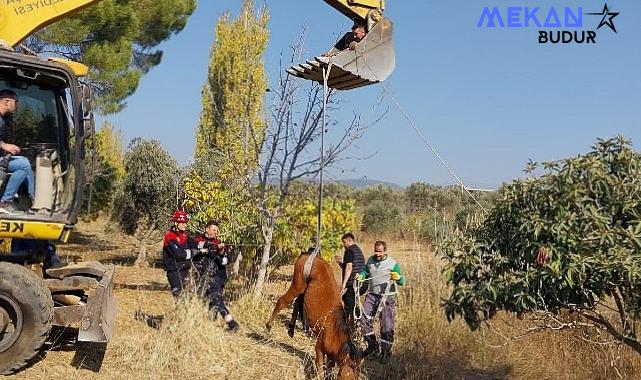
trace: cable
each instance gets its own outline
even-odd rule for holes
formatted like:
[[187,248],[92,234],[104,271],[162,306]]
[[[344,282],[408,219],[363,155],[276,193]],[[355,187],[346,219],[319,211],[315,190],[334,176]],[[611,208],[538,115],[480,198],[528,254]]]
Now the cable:
[[386,88],[388,86],[381,84],[381,86],[385,95],[392,101],[424,143],[435,156],[456,180],[462,188],[480,208],[486,211],[485,207],[480,203],[468,189],[465,185],[463,181],[457,176],[453,170],[441,156],[423,134],[421,130],[417,127],[411,118],[396,99]]
[[453,170],[441,156],[423,134],[421,130],[416,126],[413,120],[393,95],[387,88],[389,86],[379,79],[376,73],[368,63],[366,55],[362,55],[363,61],[379,83],[381,83],[381,87],[384,95],[388,97],[401,113],[428,148],[456,180],[462,188],[483,211],[487,211],[486,209],[467,188],[462,180],[457,176]]

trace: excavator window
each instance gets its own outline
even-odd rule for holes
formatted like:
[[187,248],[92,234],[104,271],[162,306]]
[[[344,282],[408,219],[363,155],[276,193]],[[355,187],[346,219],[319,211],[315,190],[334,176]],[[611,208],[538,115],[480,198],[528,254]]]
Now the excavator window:
[[33,155],[31,145],[35,143],[57,144],[59,139],[58,126],[59,121],[56,103],[56,97],[54,92],[50,89],[43,89],[37,86],[26,84],[22,90],[20,87],[13,87],[5,81],[0,81],[0,88],[3,89],[7,88],[11,89],[18,94],[19,102],[18,110],[8,120],[6,131],[7,133],[7,142],[14,143],[22,148],[23,154],[30,158],[36,158],[28,156]]
[[[13,69],[0,68],[0,89],[11,89],[18,95],[19,103],[17,111],[6,119],[6,141],[18,145],[21,149],[20,155],[27,157],[32,165],[36,178],[36,196],[31,206],[23,204],[27,208],[32,207],[39,216],[50,217],[55,213],[64,214],[70,205],[71,197],[63,193],[66,187],[70,189],[74,186],[66,186],[64,182],[72,182],[74,178],[68,178],[70,155],[69,143],[72,126],[67,103],[70,96],[67,85],[61,78],[35,72],[29,73]],[[26,194],[20,195],[19,204]]]

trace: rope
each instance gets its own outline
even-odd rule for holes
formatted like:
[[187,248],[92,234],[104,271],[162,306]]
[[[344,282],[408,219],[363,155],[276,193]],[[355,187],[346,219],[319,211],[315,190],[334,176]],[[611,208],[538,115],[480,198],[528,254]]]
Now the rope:
[[[359,292],[361,284],[366,282],[371,281],[376,278],[385,277],[383,274],[378,276],[364,279],[361,281],[353,281],[353,289],[355,296],[357,307],[354,308],[353,313],[354,320],[358,321],[358,320],[362,319],[363,313],[363,307],[361,299]],[[389,279],[386,285],[385,290],[379,303],[377,306],[373,319],[376,320],[382,311],[385,305],[389,290],[395,280]]]
[[389,98],[394,104],[427,147],[455,179],[462,188],[483,211],[487,211],[485,208],[468,189],[460,178],[456,175],[454,171],[441,156],[434,147],[415,124],[413,120],[393,95],[387,90],[388,85],[379,79],[374,71],[367,61],[367,58],[364,54],[362,57],[366,66],[367,66],[378,82],[381,83],[383,94]]
[[386,89],[387,85],[382,85],[383,91],[386,96],[394,103],[397,108],[402,114],[420,138],[434,155],[456,180],[462,188],[481,209],[486,210],[485,208],[468,189],[465,185],[463,181],[457,176],[453,170],[441,156],[436,150],[435,148],[423,134],[421,130],[418,128],[405,110],[391,93]]

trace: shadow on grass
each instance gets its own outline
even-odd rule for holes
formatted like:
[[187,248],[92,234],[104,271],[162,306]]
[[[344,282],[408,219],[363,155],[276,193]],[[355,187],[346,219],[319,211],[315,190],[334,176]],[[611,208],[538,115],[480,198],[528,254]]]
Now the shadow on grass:
[[435,355],[425,352],[414,352],[401,349],[395,351],[390,359],[384,363],[375,358],[365,360],[364,365],[365,373],[368,379],[454,379],[509,379],[513,370],[512,365],[497,363],[490,369],[475,368],[465,353],[461,352],[451,352]]
[[273,272],[269,274],[269,279],[268,277],[269,282],[282,282],[291,283],[293,276],[293,274],[286,274],[278,272]]
[[77,369],[83,369],[98,373],[102,367],[107,347],[107,343],[89,342],[80,342],[77,340],[78,332],[78,328],[54,326],[51,331],[47,340],[43,348],[44,351],[58,351],[69,352],[76,351],[70,364]]
[[74,245],[80,247],[84,249],[104,251],[108,251],[113,250],[119,248],[116,244],[106,239],[102,238],[96,234],[89,234],[77,231],[74,231],[68,243],[64,247],[71,250],[74,250]]
[[[107,251],[105,251],[103,256],[99,253],[97,254],[95,259],[99,261],[104,264],[111,264],[130,267],[134,266],[136,262],[137,258],[137,253],[135,252],[124,254],[115,255],[111,254]],[[158,268],[164,268],[164,262],[160,256],[149,257],[148,255],[147,260],[149,267]]]
[[134,319],[138,321],[142,321],[146,323],[148,327],[155,329],[160,329],[165,317],[164,315],[153,315],[144,313],[140,310],[136,310],[134,313]]
[[316,372],[314,364],[314,358],[308,353],[293,346],[292,345],[274,340],[268,335],[255,332],[251,332],[246,336],[260,344],[270,344],[276,346],[301,360],[304,366],[305,378],[308,379],[316,379]]
[[168,284],[155,281],[151,281],[150,283],[146,284],[138,284],[118,283],[114,284],[114,289],[140,290],[143,291],[156,291],[169,292],[170,288]]

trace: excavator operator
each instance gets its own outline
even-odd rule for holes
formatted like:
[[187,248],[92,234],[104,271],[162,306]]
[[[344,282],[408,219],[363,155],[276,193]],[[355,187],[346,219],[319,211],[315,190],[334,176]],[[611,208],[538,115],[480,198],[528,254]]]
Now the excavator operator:
[[26,182],[29,196],[32,202],[35,194],[35,183],[34,174],[29,159],[23,156],[18,156],[21,150],[19,146],[5,142],[6,135],[5,122],[5,117],[10,114],[16,111],[18,106],[18,96],[14,91],[7,89],[0,90],[0,91],[0,156],[0,167],[4,163],[6,167],[2,167],[7,173],[11,173],[4,192],[0,200],[0,213],[17,214],[22,212],[15,207],[13,203],[14,197],[22,185]]

